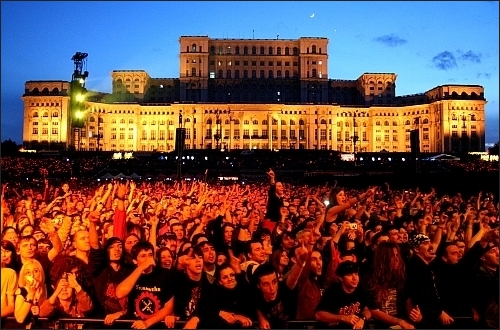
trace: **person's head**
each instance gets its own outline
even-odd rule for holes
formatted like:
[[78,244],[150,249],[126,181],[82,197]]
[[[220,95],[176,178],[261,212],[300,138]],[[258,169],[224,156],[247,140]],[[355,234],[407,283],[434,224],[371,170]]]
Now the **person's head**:
[[398,228],[397,227],[393,225],[390,225],[385,228],[385,232],[388,236],[390,242],[399,243],[401,243],[401,241]]
[[161,268],[170,269],[172,266],[174,262],[173,254],[172,253],[168,248],[169,247],[163,247],[157,250],[157,259]]
[[187,255],[186,264],[187,262],[186,273],[191,279],[199,279],[203,271],[203,267],[204,263],[203,258],[203,251],[197,246],[191,246],[187,245],[189,246],[183,250],[181,255]]
[[19,237],[17,231],[14,227],[8,226],[10,227],[5,227],[2,234],[2,240],[6,240],[11,242],[15,245],[13,246],[17,246],[19,239]]
[[433,260],[435,256],[435,252],[432,244],[428,236],[421,234],[416,234],[410,238],[409,243],[410,247],[416,255],[420,257],[424,262],[428,263]]
[[461,258],[462,256],[456,243],[454,242],[447,242],[441,258],[447,264],[457,264]]
[[[131,254],[132,260],[135,265],[139,265],[150,262],[152,259],[154,262],[154,249],[153,245],[149,242],[144,241],[140,241],[132,247]],[[150,265],[147,269],[145,269],[143,273],[147,274],[153,272],[154,265]]]
[[5,267],[13,269],[17,271],[19,269],[18,266],[18,262],[16,256],[16,249],[14,245],[11,241],[3,240],[2,239],[1,246],[1,267]]
[[130,233],[125,236],[124,244],[124,248],[126,253],[131,254],[132,252],[132,248],[139,242],[139,238],[136,234]]
[[237,283],[236,279],[236,275],[229,263],[223,263],[221,266],[216,269],[215,276],[216,279],[220,285],[227,289],[233,289],[236,287]]
[[266,259],[266,255],[262,244],[259,240],[255,240],[253,239],[247,242],[246,243],[246,247],[245,252],[248,259],[260,263],[264,262]]
[[173,223],[175,224],[171,225],[171,231],[175,234],[178,241],[184,240],[183,239],[185,235],[184,227],[179,223]]
[[225,223],[222,227],[224,237],[224,241],[227,243],[231,242],[232,240],[232,236],[234,229],[234,225],[229,223]]
[[62,186],[62,190],[65,194],[66,193],[69,191],[69,187],[70,188],[68,183],[63,183]]
[[279,270],[281,266],[282,267],[285,268],[289,265],[289,261],[288,252],[284,250],[280,249],[274,252],[272,256],[272,263],[276,270]]
[[23,236],[29,236],[33,234],[34,228],[31,224],[27,224],[21,228],[20,231],[20,235]]
[[351,261],[355,263],[359,262],[358,261],[357,254],[356,256],[355,250],[351,249],[350,250],[346,250],[341,252],[340,254],[340,258],[341,262],[346,261]]
[[377,246],[382,242],[389,241],[389,236],[386,234],[380,231],[376,232],[375,232],[371,239],[371,245],[374,250],[376,250]]
[[331,189],[329,197],[329,207],[343,204],[347,202],[347,198],[343,189],[339,187],[334,187],[336,188]]
[[117,237],[110,237],[106,242],[104,246],[104,251],[106,251],[109,263],[110,262],[112,262],[117,263],[123,260],[124,253],[123,252],[123,242]]
[[90,251],[90,247],[89,232],[86,230],[78,230],[73,236],[72,241],[73,247],[78,251],[82,252],[86,252]]
[[263,295],[264,299],[269,302],[269,301],[273,301],[276,299],[278,292],[278,279],[275,268],[270,264],[266,263],[258,266],[253,274],[257,285]]
[[24,214],[20,216],[17,221],[17,225],[18,229],[20,229],[29,224],[30,224],[30,222],[29,218],[25,215]]
[[276,194],[280,196],[282,196],[284,193],[284,187],[282,183],[280,182],[276,182],[275,186],[276,188]]
[[314,275],[319,276],[322,274],[323,262],[322,256],[320,251],[318,250],[313,250],[311,255],[311,259],[310,263],[311,267],[311,271]]
[[47,255],[50,250],[52,249],[53,245],[53,243],[47,238],[43,238],[37,241],[37,248],[38,254],[39,256],[46,255]]
[[218,253],[217,251],[216,264],[218,266],[220,266],[226,262],[227,262],[227,257],[224,253],[219,251]]
[[341,281],[342,287],[344,291],[349,293],[355,290],[359,283],[359,268],[355,262],[349,261],[345,261],[339,263],[335,272]]
[[403,243],[407,243],[408,241],[408,233],[406,229],[402,227],[402,228],[399,229],[399,240]]
[[486,247],[485,251],[481,257],[480,260],[483,266],[484,266],[491,269],[498,269],[499,265],[499,246],[493,242],[489,242]]
[[45,301],[47,292],[45,284],[45,274],[42,265],[36,259],[32,259],[25,262],[21,268],[19,275],[18,283],[19,287],[24,288],[28,286],[33,279],[39,283],[39,287],[41,291],[41,295],[39,301]]
[[19,240],[19,255],[24,259],[34,259],[36,255],[37,249],[37,242],[33,236],[24,236],[26,237],[21,237]]
[[216,254],[215,249],[213,245],[209,240],[202,242],[198,245],[202,251],[203,255],[203,261],[205,266],[211,266],[215,265],[216,259]]
[[394,287],[401,289],[405,281],[405,265],[401,255],[399,246],[397,243],[386,241],[388,242],[381,242],[375,251],[372,266],[372,273],[369,279],[370,288],[376,290],[381,289],[385,290],[389,288]]
[[281,247],[285,250],[290,251],[295,245],[295,240],[293,237],[292,233],[286,231],[282,233],[280,244],[281,242]]

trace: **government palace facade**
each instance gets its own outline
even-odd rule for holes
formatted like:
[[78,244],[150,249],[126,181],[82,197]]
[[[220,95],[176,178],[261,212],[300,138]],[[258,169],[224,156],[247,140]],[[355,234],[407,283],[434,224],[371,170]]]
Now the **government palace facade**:
[[400,96],[396,94],[396,73],[364,73],[356,80],[341,80],[328,78],[328,38],[302,37],[298,39],[212,39],[207,36],[180,36],[179,78],[153,78],[143,70],[112,70],[112,93],[89,91],[85,97],[84,125],[77,139],[72,133],[70,109],[70,81],[29,81],[25,82],[23,140],[25,145],[58,143],[81,150],[128,151],[171,151],[175,149],[176,128],[185,128],[185,149],[322,149],[349,152],[377,151],[410,152],[410,130],[418,130],[420,152],[448,152],[485,151],[485,103],[484,88],[479,85],[440,85],[420,94]]

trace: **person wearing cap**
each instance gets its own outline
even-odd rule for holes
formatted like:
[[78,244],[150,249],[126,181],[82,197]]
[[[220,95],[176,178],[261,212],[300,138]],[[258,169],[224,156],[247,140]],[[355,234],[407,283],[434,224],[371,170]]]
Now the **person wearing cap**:
[[344,261],[339,264],[336,270],[336,275],[340,278],[340,283],[334,283],[325,291],[316,308],[315,317],[317,321],[321,322],[322,328],[344,328],[361,329],[366,327],[366,321],[371,318],[371,313],[367,306],[367,298],[365,293],[359,285],[359,268],[356,263],[349,261]]
[[417,327],[428,328],[438,327],[441,325],[448,325],[454,322],[453,318],[449,314],[444,311],[436,286],[435,278],[430,265],[431,261],[435,258],[435,249],[428,236],[420,233],[411,237],[409,241],[409,245],[414,255],[407,261],[406,268],[407,280],[405,285],[405,289],[409,303],[407,307],[409,313],[411,309],[419,309],[422,315],[422,320],[418,323]]
[[484,233],[480,241],[476,243],[473,247],[477,246],[481,247],[480,260],[476,267],[474,267],[470,285],[471,298],[471,302],[473,309],[474,321],[479,322],[476,326],[483,328],[499,328],[499,320],[499,239],[498,228],[487,231]]

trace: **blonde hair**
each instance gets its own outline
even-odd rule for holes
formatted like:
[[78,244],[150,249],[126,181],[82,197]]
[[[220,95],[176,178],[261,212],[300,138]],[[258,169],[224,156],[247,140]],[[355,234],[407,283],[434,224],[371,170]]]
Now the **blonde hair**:
[[47,290],[45,280],[45,274],[43,268],[41,264],[38,260],[34,259],[25,262],[21,268],[20,272],[19,273],[18,286],[21,288],[25,288],[27,284],[27,282],[25,278],[25,274],[27,266],[32,265],[33,265],[40,271],[41,277],[41,282],[39,283],[39,287],[40,293],[38,299],[38,303],[39,305],[44,301],[47,299]]

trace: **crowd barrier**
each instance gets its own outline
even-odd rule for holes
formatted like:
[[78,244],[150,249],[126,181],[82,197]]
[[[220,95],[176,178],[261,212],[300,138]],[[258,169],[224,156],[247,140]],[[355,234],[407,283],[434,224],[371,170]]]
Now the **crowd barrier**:
[[[104,319],[92,318],[60,318],[55,320],[47,318],[38,318],[39,323],[42,324],[44,329],[66,329],[105,328],[126,329],[130,329],[131,324],[138,320],[131,320],[121,319],[115,320],[112,326],[104,326]],[[291,320],[286,322],[286,329],[312,329],[317,325],[317,321],[313,320]],[[474,329],[478,326],[473,325],[472,317],[451,317],[456,321],[448,327],[450,328],[457,329]],[[165,322],[160,322],[150,327],[150,329],[168,329],[164,323]],[[371,318],[365,325],[364,329],[375,329],[375,321]],[[174,329],[182,329],[186,321],[176,321]],[[258,322],[253,320],[253,325],[251,328],[259,329]],[[9,317],[5,319],[16,322],[14,317]],[[469,328],[466,324],[472,325]]]

